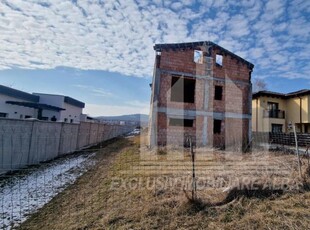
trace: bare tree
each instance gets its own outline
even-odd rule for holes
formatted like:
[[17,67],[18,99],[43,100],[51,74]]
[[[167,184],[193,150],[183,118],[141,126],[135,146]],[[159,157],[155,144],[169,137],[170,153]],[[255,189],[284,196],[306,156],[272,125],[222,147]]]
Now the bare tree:
[[259,92],[257,91],[267,90],[267,84],[264,79],[255,79],[253,82],[252,87],[253,85],[253,92]]

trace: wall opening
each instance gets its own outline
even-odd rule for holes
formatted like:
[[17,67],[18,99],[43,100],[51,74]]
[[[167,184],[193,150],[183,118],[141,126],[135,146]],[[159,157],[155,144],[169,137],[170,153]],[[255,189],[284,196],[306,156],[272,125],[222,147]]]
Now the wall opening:
[[216,134],[220,134],[221,132],[221,125],[222,121],[217,119],[214,119],[213,126],[213,133]]
[[215,90],[214,97],[215,100],[222,100],[223,88],[222,86],[215,86]]
[[223,56],[219,54],[216,54],[216,64],[220,66],[224,65],[223,64]]
[[5,118],[7,117],[7,113],[2,113],[1,111],[0,116],[0,117]]
[[169,121],[169,125],[172,126],[190,127],[193,127],[194,123],[194,119],[186,119],[174,118],[170,118]]
[[190,103],[194,103],[195,101],[195,83],[196,83],[195,79],[184,78],[184,77],[173,76],[172,78],[171,85],[171,101],[177,102]]
[[198,64],[203,64],[203,51],[199,50],[194,50],[194,62]]

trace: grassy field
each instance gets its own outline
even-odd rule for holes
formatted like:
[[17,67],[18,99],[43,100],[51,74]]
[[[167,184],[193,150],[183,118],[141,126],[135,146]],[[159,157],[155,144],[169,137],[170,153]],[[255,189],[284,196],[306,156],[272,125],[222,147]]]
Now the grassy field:
[[[203,149],[196,149],[196,163],[197,187],[196,199],[192,201],[191,186],[192,165],[188,151],[180,153],[178,149],[163,149],[155,152],[147,150],[143,145],[139,137],[118,139],[101,149],[97,156],[97,164],[89,171],[35,214],[22,224],[21,229],[208,229],[310,229],[310,191],[303,180],[297,178],[295,156],[289,156],[278,154],[267,154],[262,153],[245,155],[241,154],[224,153]],[[307,164],[303,159],[303,173]]]

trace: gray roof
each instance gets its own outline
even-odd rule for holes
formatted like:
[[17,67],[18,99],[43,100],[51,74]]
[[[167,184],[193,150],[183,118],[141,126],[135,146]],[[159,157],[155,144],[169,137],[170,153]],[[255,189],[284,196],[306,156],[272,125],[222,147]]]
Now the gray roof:
[[39,96],[38,96],[31,94],[18,90],[11,88],[6,86],[0,85],[0,94],[6,95],[12,97],[25,100],[28,101],[35,102],[39,102]]
[[85,103],[71,97],[62,95],[55,94],[41,93],[32,93],[40,96],[41,95],[59,96],[64,98],[64,102],[69,104],[80,108],[84,108],[85,107]]
[[84,108],[85,107],[85,103],[82,102],[73,98],[66,96],[64,98],[64,102],[65,102],[72,105],[80,108]]
[[10,101],[6,101],[7,104],[9,104],[21,106],[28,107],[36,109],[48,110],[53,111],[58,111],[65,110],[65,109],[58,107],[45,104],[40,103],[24,102]]

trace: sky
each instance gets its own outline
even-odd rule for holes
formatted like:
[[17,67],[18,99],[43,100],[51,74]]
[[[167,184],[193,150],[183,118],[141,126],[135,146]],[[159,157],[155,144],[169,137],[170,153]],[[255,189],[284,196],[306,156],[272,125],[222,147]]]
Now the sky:
[[152,75],[155,55],[153,45],[159,43],[173,43],[197,41],[212,41],[256,65],[251,78],[256,79],[260,78],[266,81],[268,90],[276,91],[285,93],[310,87],[310,1],[300,0],[272,0],[268,1],[250,0],[203,0],[183,0],[177,1],[155,0],[43,0],[0,0],[0,84],[29,92],[38,92],[60,94],[73,97],[86,103],[84,112],[92,116],[142,113],[147,114],[149,109]]

